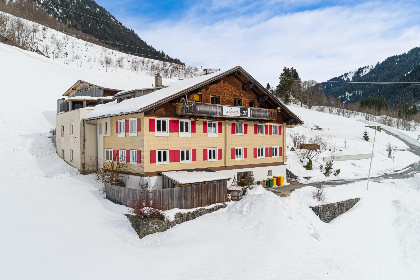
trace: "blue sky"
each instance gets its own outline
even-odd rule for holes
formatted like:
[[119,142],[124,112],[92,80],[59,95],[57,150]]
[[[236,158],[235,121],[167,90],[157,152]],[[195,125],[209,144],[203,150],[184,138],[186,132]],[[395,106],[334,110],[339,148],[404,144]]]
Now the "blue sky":
[[144,1],[124,0],[120,1],[97,0],[97,2],[113,14],[126,26],[135,30],[141,38],[158,49],[190,65],[226,69],[239,64],[263,83],[277,84],[283,67],[295,67],[304,80],[324,81],[362,66],[374,64],[392,55],[400,54],[420,45],[420,1],[343,1],[275,0],[249,1],[245,0],[203,1],[172,1],[168,0]]

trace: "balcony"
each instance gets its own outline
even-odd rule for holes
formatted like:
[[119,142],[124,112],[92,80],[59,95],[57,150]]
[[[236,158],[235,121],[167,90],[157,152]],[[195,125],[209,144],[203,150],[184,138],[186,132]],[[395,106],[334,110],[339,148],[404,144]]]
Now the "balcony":
[[277,110],[273,109],[252,108],[248,107],[241,107],[225,106],[217,104],[197,103],[194,102],[190,103],[176,103],[176,112],[178,115],[191,116],[199,116],[220,118],[243,119],[270,120],[276,120],[277,116]]

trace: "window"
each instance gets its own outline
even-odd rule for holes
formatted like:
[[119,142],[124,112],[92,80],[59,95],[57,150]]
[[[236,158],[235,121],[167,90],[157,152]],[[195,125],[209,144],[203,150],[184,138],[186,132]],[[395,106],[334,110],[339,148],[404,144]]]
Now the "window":
[[63,148],[61,151],[62,157],[62,159],[65,159],[65,152]]
[[263,124],[258,124],[258,135],[265,135],[265,125]]
[[129,121],[129,136],[137,136],[137,118],[130,118]]
[[168,127],[169,120],[167,119],[156,119],[156,130],[155,135],[158,136],[169,136],[169,125]]
[[99,134],[102,134],[102,123],[99,123]]
[[113,150],[111,149],[105,149],[105,161],[108,162],[112,162],[113,160]]
[[169,150],[157,150],[157,164],[168,164],[169,162]]
[[137,150],[130,150],[130,164],[135,164],[136,166],[137,162]]
[[73,126],[73,125],[70,125],[70,135],[73,135],[73,129],[74,131]]
[[211,96],[211,104],[220,104],[220,96]]
[[181,149],[180,152],[180,162],[183,163],[191,162],[191,149]]
[[257,158],[265,158],[265,147],[258,147],[257,150]]
[[70,149],[70,161],[73,161],[74,160],[74,156],[73,149]]
[[268,176],[272,176],[272,170],[268,170]]
[[273,125],[272,128],[272,135],[279,135],[279,125]]
[[202,100],[202,95],[200,94],[194,94],[193,96],[193,100],[196,102],[201,102]]
[[242,106],[242,99],[239,99],[235,98],[234,101],[234,106]]
[[122,163],[126,163],[126,150],[119,150],[119,162]]
[[105,134],[108,134],[108,122],[105,122]]
[[249,107],[254,107],[254,101],[249,101]]
[[64,127],[62,124],[61,129],[61,136],[64,136]]
[[217,148],[210,148],[207,150],[208,154],[208,161],[215,161],[219,160],[217,158]]
[[208,136],[213,137],[217,137],[218,133],[218,122],[214,121],[209,121],[207,122],[208,130]]
[[235,148],[235,160],[242,160],[244,157],[244,148],[240,147],[242,148]]
[[242,123],[236,123],[235,126],[236,126],[235,130],[235,134],[243,134],[244,132],[244,124]]
[[191,137],[191,121],[189,120],[179,120],[179,137]]
[[125,137],[125,121],[124,119],[122,120],[118,120],[118,137]]
[[279,147],[277,146],[273,146],[272,149],[272,157],[278,157],[279,155]]

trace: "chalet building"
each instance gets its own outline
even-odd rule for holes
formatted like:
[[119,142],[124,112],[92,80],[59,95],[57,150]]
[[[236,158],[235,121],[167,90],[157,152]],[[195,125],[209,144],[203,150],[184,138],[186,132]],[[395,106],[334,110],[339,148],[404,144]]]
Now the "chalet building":
[[[303,123],[300,119],[241,67],[237,66],[225,72],[218,72],[176,82],[165,88],[156,81],[156,88],[120,92],[113,95],[114,101],[90,108],[86,106],[76,110],[69,105],[65,107],[74,109],[57,115],[57,153],[69,163],[68,153],[62,151],[73,147],[73,162],[75,150],[82,159],[78,165],[72,165],[85,173],[113,163],[121,163],[123,172],[130,175],[126,186],[134,188],[143,185],[158,189],[183,185],[179,178],[180,171],[216,172],[213,177],[222,180],[243,180],[248,173],[252,173],[257,182],[275,176],[286,176],[286,130],[286,125]],[[73,130],[77,135],[77,146],[73,146],[65,137],[70,120],[78,124],[77,131]],[[189,176],[202,183],[202,178],[213,178],[207,176]],[[60,134],[63,126],[65,130]],[[100,102],[106,103],[102,98]]]

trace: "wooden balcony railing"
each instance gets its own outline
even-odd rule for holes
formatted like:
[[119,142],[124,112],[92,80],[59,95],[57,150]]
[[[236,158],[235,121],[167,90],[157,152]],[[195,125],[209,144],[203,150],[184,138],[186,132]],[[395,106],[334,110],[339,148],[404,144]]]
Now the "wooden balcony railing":
[[240,113],[239,115],[229,114],[224,111],[223,107],[227,107],[226,106],[215,104],[199,103],[192,102],[188,103],[176,103],[176,112],[178,115],[201,116],[223,118],[233,118],[250,119],[271,120],[275,120],[277,117],[277,110],[273,109],[252,108],[246,107],[233,107],[231,108],[239,109]]

